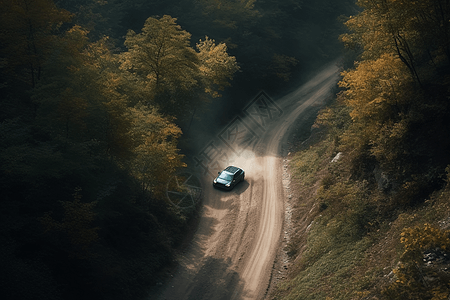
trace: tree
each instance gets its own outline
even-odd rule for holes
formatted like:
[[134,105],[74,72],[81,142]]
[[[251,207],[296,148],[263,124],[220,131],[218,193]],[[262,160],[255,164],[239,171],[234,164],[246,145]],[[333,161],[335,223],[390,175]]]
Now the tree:
[[[348,19],[345,23],[351,32],[340,37],[347,46],[361,49],[360,61],[355,63],[355,69],[343,72],[343,79],[340,84],[345,90],[343,94],[345,104],[351,109],[352,123],[342,136],[344,147],[366,161],[370,161],[370,169],[379,166],[395,180],[399,191],[404,191],[396,196],[401,203],[413,203],[443,183],[438,178],[444,169],[439,161],[447,162],[450,158],[446,154],[449,144],[440,142],[448,127],[448,68],[450,61],[446,53],[448,25],[443,25],[442,18],[450,14],[450,5],[445,1],[436,0],[415,1],[374,0],[361,0],[357,2],[363,9],[360,13]],[[363,165],[357,158],[354,165]]]
[[346,89],[343,93],[344,102],[350,109],[350,115],[352,119],[352,124],[342,137],[345,150],[360,152],[369,145],[370,152],[386,169],[396,169],[398,164],[403,161],[402,157],[405,147],[404,143],[408,132],[410,108],[415,97],[412,91],[412,80],[406,68],[398,58],[391,54],[385,54],[374,60],[365,60],[357,64],[355,69],[342,72],[343,78],[339,85]]
[[219,91],[223,91],[226,87],[230,85],[229,81],[233,79],[233,75],[239,68],[234,57],[228,55],[226,43],[220,43],[216,45],[215,41],[206,36],[205,40],[200,40],[196,46],[198,51],[199,65],[199,70],[202,76],[201,78],[205,93],[209,94],[214,97],[219,97],[220,95]]
[[34,87],[36,83],[41,77],[42,67],[52,50],[58,31],[62,24],[70,21],[72,15],[68,11],[57,8],[52,0],[1,0],[0,5],[1,9],[0,14],[0,38],[2,41],[0,48],[0,55],[5,59],[7,72],[16,78]]
[[395,54],[407,67],[415,80],[422,85],[419,67],[424,67],[424,63],[429,62],[433,65],[442,60],[442,56],[446,56],[447,64],[450,58],[449,45],[450,28],[448,22],[450,14],[450,5],[448,1],[436,0],[414,1],[376,0],[360,0],[356,3],[365,9],[361,13],[350,18],[345,24],[352,32],[342,36],[342,40],[349,45],[361,45],[364,50],[362,57],[366,59],[375,59],[384,53]]
[[95,217],[93,210],[97,202],[85,203],[81,202],[81,188],[77,187],[75,190],[73,196],[73,201],[62,201],[61,204],[63,206],[64,214],[63,218],[60,222],[52,218],[49,213],[45,214],[40,220],[46,231],[59,231],[64,233],[71,245],[71,247],[65,250],[72,255],[80,259],[86,259],[91,255],[89,247],[98,239],[98,227],[92,227],[91,223],[94,221]]
[[175,116],[179,118],[186,117],[186,112],[192,110],[206,100],[204,92],[214,96],[220,95],[215,89],[222,89],[229,84],[229,80],[238,69],[235,58],[230,56],[226,52],[226,46],[223,42],[216,46],[214,40],[207,38],[196,45],[199,53],[190,47],[190,39],[191,35],[176,24],[176,19],[166,15],[159,19],[153,18],[147,19],[141,33],[137,34],[133,30],[127,33],[125,44],[129,50],[121,54],[121,68],[130,72],[135,76],[137,82],[141,83],[142,89],[146,91],[147,97],[145,103],[156,105],[163,114]]
[[141,33],[138,34],[131,30],[127,33],[125,44],[128,48],[127,52],[122,53],[122,63],[121,68],[129,71],[136,75],[139,81],[141,81],[148,94],[148,103],[154,103],[158,105],[164,113],[174,113],[176,99],[170,97],[178,92],[183,93],[187,93],[197,85],[198,81],[198,59],[193,49],[189,47],[190,39],[190,34],[182,29],[176,23],[176,19],[166,15],[160,19],[148,18],[145,23]]
[[[174,259],[172,250],[181,235],[187,217],[172,211],[161,196],[168,180],[179,167],[184,167],[176,144],[181,132],[170,117],[164,117],[151,105],[140,105],[149,97],[145,85],[127,70],[120,69],[119,55],[113,53],[110,39],[105,37],[91,43],[88,32],[83,26],[61,26],[56,20],[64,15],[65,11],[57,9],[50,1],[39,0],[1,1],[1,27],[0,60],[0,162],[0,183],[2,194],[0,203],[1,253],[5,253],[2,263],[11,276],[5,282],[8,286],[6,296],[30,299],[84,298],[88,295],[98,298],[121,299],[138,298],[148,292],[148,286],[157,281],[159,271]],[[32,288],[23,291],[24,281]]]
[[186,166],[181,160],[183,156],[179,154],[179,150],[176,147],[177,140],[181,134],[181,130],[167,119],[159,115],[155,109],[150,109],[142,104],[135,107],[130,108],[128,112],[132,121],[129,133],[132,140],[132,156],[129,162],[129,168],[134,177],[140,181],[143,191],[148,190],[160,197],[164,193],[167,183],[172,175],[180,168]]
[[450,245],[449,231],[443,230],[430,224],[426,224],[407,228],[402,231],[400,241],[403,246],[403,250],[399,267],[393,270],[397,278],[382,292],[391,299],[421,299],[440,300],[447,299],[450,291],[448,284],[450,278],[443,269],[439,262],[439,257],[434,261],[430,261],[428,264],[424,263],[425,258],[424,254],[432,254],[437,256],[445,254],[446,255]]
[[269,67],[269,70],[279,78],[284,80],[285,82],[289,81],[292,72],[292,68],[298,64],[298,60],[293,57],[288,57],[290,56],[284,55],[274,54],[272,61]]
[[100,106],[103,100],[102,94],[98,92],[101,88],[99,81],[100,76],[94,65],[89,65],[84,52],[89,42],[87,36],[88,32],[79,26],[74,26],[68,30],[55,45],[57,47],[52,54],[52,60],[44,65],[46,69],[45,78],[37,85],[32,94],[34,103],[38,105],[37,112],[37,119],[43,127],[55,137],[58,136],[78,142],[83,142],[94,139],[105,140],[104,136],[100,135],[102,131],[99,127],[104,126],[105,115]]

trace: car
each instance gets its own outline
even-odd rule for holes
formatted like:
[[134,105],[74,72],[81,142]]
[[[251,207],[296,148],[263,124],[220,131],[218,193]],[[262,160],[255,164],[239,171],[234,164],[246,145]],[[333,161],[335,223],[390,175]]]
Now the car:
[[214,187],[229,190],[233,189],[239,182],[244,181],[245,175],[245,171],[242,169],[238,167],[233,166],[229,166],[219,173],[218,171],[218,176],[214,179],[213,184]]

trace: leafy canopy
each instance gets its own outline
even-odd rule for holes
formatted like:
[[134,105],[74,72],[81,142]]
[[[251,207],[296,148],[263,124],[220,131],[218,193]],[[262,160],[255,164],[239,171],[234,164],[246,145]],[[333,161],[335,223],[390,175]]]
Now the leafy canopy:
[[234,74],[239,68],[234,57],[228,55],[226,46],[223,42],[216,46],[215,41],[208,38],[199,41],[196,47],[198,51],[190,47],[190,39],[191,35],[176,24],[176,19],[166,15],[159,19],[153,18],[147,18],[141,33],[136,33],[131,30],[127,34],[125,42],[128,50],[120,55],[121,63],[121,69],[129,71],[146,92],[146,103],[157,106],[162,113],[182,118],[186,112],[192,110],[207,99],[207,94],[215,97],[220,96],[219,91],[228,85]]

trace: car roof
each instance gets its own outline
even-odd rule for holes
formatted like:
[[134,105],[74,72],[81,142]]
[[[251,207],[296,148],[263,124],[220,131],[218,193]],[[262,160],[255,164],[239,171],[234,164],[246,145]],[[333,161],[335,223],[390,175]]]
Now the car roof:
[[233,166],[229,166],[223,170],[231,173],[234,174],[238,171],[240,170],[240,168]]

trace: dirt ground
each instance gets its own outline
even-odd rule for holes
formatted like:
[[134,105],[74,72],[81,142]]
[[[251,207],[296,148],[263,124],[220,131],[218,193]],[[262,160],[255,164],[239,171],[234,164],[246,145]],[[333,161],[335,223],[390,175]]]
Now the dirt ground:
[[[272,100],[263,94],[256,98],[244,109],[244,113],[233,121],[217,135],[217,141],[208,145],[196,159],[198,167],[203,167],[201,174],[203,193],[203,205],[197,231],[189,245],[178,257],[179,261],[178,267],[174,269],[168,280],[157,289],[157,294],[152,294],[149,299],[168,300],[186,300],[265,299],[277,281],[283,277],[289,266],[288,258],[282,249],[289,239],[290,203],[292,196],[286,156],[289,149],[288,140],[294,137],[299,128],[303,131],[305,126],[310,127],[311,114],[315,114],[329,96],[338,81],[338,67],[333,63],[326,67],[310,80],[289,94],[281,98]],[[231,191],[221,191],[212,187],[213,174],[217,174],[217,169],[224,168],[229,163],[245,169],[245,181],[239,184]],[[221,160],[217,158],[224,152],[229,153]],[[212,165],[213,152],[216,159]]]

